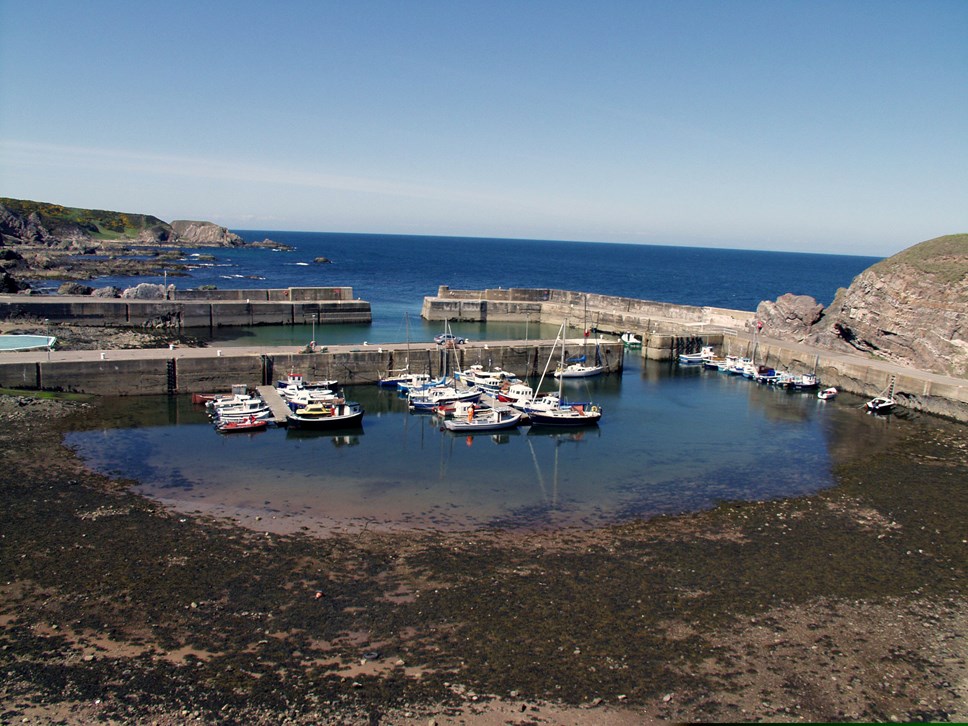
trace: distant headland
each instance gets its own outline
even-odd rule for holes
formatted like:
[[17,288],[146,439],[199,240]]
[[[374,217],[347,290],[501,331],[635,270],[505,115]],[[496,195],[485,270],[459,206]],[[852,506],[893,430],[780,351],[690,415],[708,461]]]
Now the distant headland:
[[0,197],[0,293],[29,292],[28,279],[86,280],[105,275],[124,276],[161,275],[182,276],[187,274],[187,266],[178,262],[182,255],[181,248],[253,246],[285,250],[292,248],[268,239],[251,243],[224,227],[205,221],[178,220],[168,223],[152,215],[68,207],[52,203]]

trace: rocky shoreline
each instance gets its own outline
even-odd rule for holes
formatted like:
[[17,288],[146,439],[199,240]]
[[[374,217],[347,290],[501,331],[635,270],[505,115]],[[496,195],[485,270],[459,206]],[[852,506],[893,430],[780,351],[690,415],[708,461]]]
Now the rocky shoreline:
[[640,723],[644,721],[964,721],[968,716],[965,517],[968,452],[963,427],[940,421],[915,422],[896,449],[837,470],[838,487],[812,497],[782,501],[725,504],[712,511],[594,530],[379,534],[368,532],[322,538],[268,535],[206,517],[177,515],[129,490],[128,483],[90,472],[60,442],[68,430],[103,425],[102,403],[38,396],[0,395],[2,467],[0,645],[2,721],[292,723]]

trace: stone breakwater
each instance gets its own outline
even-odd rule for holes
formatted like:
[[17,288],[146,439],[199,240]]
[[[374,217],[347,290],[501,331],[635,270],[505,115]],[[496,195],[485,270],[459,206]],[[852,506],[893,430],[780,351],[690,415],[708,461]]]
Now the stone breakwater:
[[44,296],[0,295],[0,320],[33,319],[48,320],[52,323],[65,323],[106,327],[135,327],[206,328],[309,324],[314,321],[319,324],[369,324],[372,320],[371,303],[353,298],[352,287],[302,288],[238,290],[197,290],[179,291],[166,299],[149,300],[98,298],[87,296]]

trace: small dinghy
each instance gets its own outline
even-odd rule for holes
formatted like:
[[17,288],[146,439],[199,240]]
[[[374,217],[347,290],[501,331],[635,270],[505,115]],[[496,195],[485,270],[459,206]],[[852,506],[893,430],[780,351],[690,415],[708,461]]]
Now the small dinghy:
[[264,418],[257,418],[254,416],[249,416],[248,418],[240,420],[230,420],[220,421],[214,425],[216,430],[221,433],[229,433],[259,431],[267,428],[268,424],[268,419]]
[[838,389],[834,387],[830,387],[817,392],[817,397],[822,400],[828,400],[836,397],[838,393]]

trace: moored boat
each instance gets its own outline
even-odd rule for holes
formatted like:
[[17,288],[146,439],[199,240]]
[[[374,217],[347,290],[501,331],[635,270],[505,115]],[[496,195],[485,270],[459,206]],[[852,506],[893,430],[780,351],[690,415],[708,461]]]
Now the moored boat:
[[292,413],[287,416],[288,425],[295,428],[312,429],[334,429],[361,426],[364,413],[362,405],[356,402],[347,401],[333,404],[317,403],[311,404]]
[[520,422],[523,414],[508,407],[492,408],[479,408],[474,403],[468,404],[458,404],[453,417],[444,420],[443,425],[446,430],[464,432],[491,431],[515,428]]
[[695,353],[681,353],[678,357],[678,363],[685,365],[703,364],[706,360],[712,360],[715,356],[713,346],[706,345],[702,347],[700,351]]
[[817,397],[822,400],[829,400],[837,396],[839,390],[835,387],[829,387],[817,392]]
[[638,338],[630,331],[627,331],[620,336],[620,339],[624,346],[628,348],[641,348],[642,344],[642,340]]
[[575,359],[571,359],[557,368],[553,374],[555,378],[565,379],[576,378],[584,378],[599,375],[604,372],[604,366],[596,364],[594,365],[588,365],[584,355]]
[[497,368],[489,370],[480,365],[474,365],[458,374],[459,379],[468,386],[477,386],[488,392],[496,393],[500,389],[520,382],[519,378],[513,373]]
[[264,430],[268,427],[268,418],[258,418],[253,415],[244,419],[238,420],[220,420],[215,423],[216,430],[221,433],[227,433],[248,432]]
[[458,389],[452,386],[436,386],[431,388],[413,393],[408,396],[408,405],[411,411],[431,411],[439,405],[461,401],[478,401],[484,391],[478,388]]

